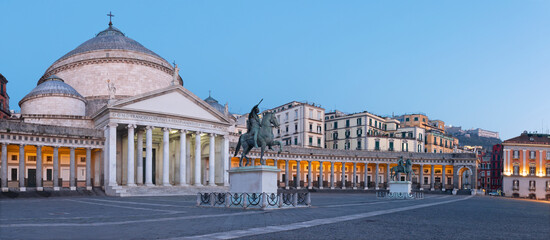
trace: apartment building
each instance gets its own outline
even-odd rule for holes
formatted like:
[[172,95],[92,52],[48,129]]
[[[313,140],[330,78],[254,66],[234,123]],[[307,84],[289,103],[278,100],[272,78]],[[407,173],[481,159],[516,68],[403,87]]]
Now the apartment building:
[[274,140],[281,141],[284,146],[295,146],[311,148],[323,148],[325,145],[325,130],[324,126],[325,114],[325,109],[320,106],[313,103],[294,101],[266,111],[273,111],[280,124],[280,129],[274,129]]

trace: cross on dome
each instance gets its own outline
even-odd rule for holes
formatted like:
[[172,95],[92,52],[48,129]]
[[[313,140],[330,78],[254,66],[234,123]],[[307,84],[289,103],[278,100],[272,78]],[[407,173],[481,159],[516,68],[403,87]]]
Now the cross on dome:
[[109,14],[106,15],[109,16],[109,21],[110,19],[109,24],[109,26],[112,26],[112,20],[111,22],[112,18],[112,17],[116,16],[112,14],[110,10]]

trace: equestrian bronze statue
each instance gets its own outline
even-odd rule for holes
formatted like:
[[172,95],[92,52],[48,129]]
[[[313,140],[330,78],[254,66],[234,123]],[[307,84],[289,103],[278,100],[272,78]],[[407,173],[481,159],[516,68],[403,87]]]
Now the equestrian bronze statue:
[[246,156],[254,147],[258,147],[261,149],[260,162],[261,165],[266,165],[265,161],[263,157],[266,146],[271,150],[273,150],[272,146],[277,145],[279,146],[278,154],[282,152],[282,146],[281,142],[273,140],[274,139],[273,128],[279,128],[280,125],[277,119],[272,112],[265,112],[261,118],[258,116],[259,112],[258,106],[261,102],[254,106],[248,116],[247,129],[247,133],[241,135],[238,140],[234,156],[236,156],[242,146],[242,151],[239,164],[240,168],[243,162],[243,158],[246,159],[245,167],[246,166],[250,165],[250,159]]
[[391,177],[390,177],[392,180],[397,179],[398,173],[405,173],[406,175],[406,180],[410,181],[411,178],[414,174],[414,172],[412,168],[412,163],[410,159],[407,159],[405,163],[403,160],[403,157],[400,157],[398,161],[398,165],[391,168]]

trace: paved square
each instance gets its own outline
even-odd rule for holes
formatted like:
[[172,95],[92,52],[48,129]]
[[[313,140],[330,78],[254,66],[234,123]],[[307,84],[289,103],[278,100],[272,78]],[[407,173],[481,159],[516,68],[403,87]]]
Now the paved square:
[[308,208],[273,210],[266,211],[214,208],[196,208],[194,197],[135,197],[123,198],[101,197],[72,197],[17,199],[0,199],[0,235],[2,239],[219,239],[239,238],[260,239],[401,239],[440,239],[444,237],[448,239],[482,238],[515,239],[547,239],[550,234],[550,203],[492,197],[455,196],[447,195],[428,195],[422,200],[387,200],[377,199],[374,194],[327,194],[313,193],[312,198],[313,207]]

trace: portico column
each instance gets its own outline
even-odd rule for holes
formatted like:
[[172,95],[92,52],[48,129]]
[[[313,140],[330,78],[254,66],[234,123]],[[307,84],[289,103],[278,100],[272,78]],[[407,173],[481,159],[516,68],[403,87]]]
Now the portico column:
[[138,128],[137,135],[137,172],[136,174],[137,178],[136,183],[140,185],[144,184],[143,183],[143,131],[139,129]]
[[386,189],[389,189],[390,175],[390,163],[386,163],[386,185],[387,183]]
[[330,183],[330,188],[333,189],[335,188],[334,183],[335,178],[334,173],[334,162],[331,162],[331,168]]
[[319,177],[319,183],[318,185],[319,189],[323,189],[323,184],[324,178],[323,180],[324,176],[323,167],[323,162],[321,161],[318,163],[320,164],[319,169],[320,170]]
[[75,149],[74,147],[70,147],[70,172],[69,174],[70,190],[76,190],[75,171]]
[[223,148],[222,152],[223,170],[223,174],[224,186],[229,186],[229,176],[227,170],[228,172],[231,162],[231,157],[229,154],[229,140],[228,135],[223,135]]
[[440,190],[445,191],[446,189],[446,185],[445,187],[446,181],[446,175],[445,170],[446,172],[445,167],[445,166],[443,163],[442,168],[442,189]]
[[36,160],[36,183],[37,191],[43,191],[42,180],[42,146],[38,145],[36,147],[37,151]]
[[116,155],[117,150],[116,146],[117,140],[117,128],[118,124],[114,123],[110,123],[108,124],[109,128],[109,156],[108,161],[109,175],[109,179],[108,186],[117,186],[116,177],[117,162]]
[[342,185],[342,189],[344,189],[347,187],[345,186],[346,180],[345,164],[345,162],[342,162],[342,167],[341,171],[342,173],[341,177]]
[[186,138],[187,130],[180,130],[180,146],[179,167],[180,165],[179,172],[179,180],[180,178],[179,186],[187,186],[187,182],[186,173],[187,169],[186,162],[186,157],[187,153],[186,144],[187,139]]
[[25,160],[24,149],[25,145],[19,145],[19,187],[21,192],[27,191],[26,190],[25,183]]
[[289,189],[289,160],[285,160],[285,188],[288,189]]
[[430,175],[431,173],[430,186],[430,191],[434,191],[434,167],[436,167],[432,164],[431,166],[431,170]]
[[162,185],[165,186],[170,186],[169,177],[169,133],[170,129],[168,128],[163,128],[163,170],[162,177],[163,175],[162,181]]
[[127,149],[128,152],[127,157],[127,186],[136,186],[134,178],[134,164],[135,160],[134,155],[135,150],[134,147],[134,130],[136,126],[131,124],[127,126],[128,130],[128,134]]
[[152,131],[154,127],[150,126],[146,126],[146,152],[145,181],[145,186],[154,186],[153,182],[152,181]]
[[365,163],[364,166],[364,190],[367,190],[368,188],[368,163]]
[[91,148],[86,148],[86,189],[88,190],[92,190],[91,173]]
[[215,181],[215,140],[216,134],[211,133],[210,135],[209,148],[209,186],[216,186]]
[[544,170],[543,161],[543,151],[541,150],[539,150],[539,173],[542,177],[543,175],[543,168]]
[[453,188],[456,189],[460,189],[459,182],[458,170],[458,166],[454,165],[453,168]]
[[379,188],[379,163],[376,163],[375,178],[375,190],[378,190]]
[[308,189],[312,189],[312,162],[310,161],[308,161]]
[[423,174],[423,166],[425,165],[421,164],[420,165],[419,181],[420,186],[419,189],[421,192],[423,189],[423,179],[424,181]]
[[54,147],[53,148],[53,187],[54,191],[58,191],[60,190],[59,183],[59,156],[58,152],[59,148],[56,146]]
[[2,166],[1,178],[2,182],[1,181],[2,188],[2,192],[6,192],[9,190],[8,187],[8,181],[7,176],[8,178],[7,155],[7,145],[6,143],[2,143],[2,160],[1,158],[2,164],[1,162]]
[[297,160],[296,163],[297,163],[296,178],[296,189],[300,189],[301,187],[301,183],[300,185],[301,179],[300,175],[301,173],[300,169],[301,163],[300,165],[301,161],[299,160]]
[[353,189],[357,189],[356,184],[357,184],[356,177],[356,164],[354,161],[353,166],[354,169],[353,170],[352,185]]
[[195,137],[195,162],[194,181],[194,185],[197,186],[202,186],[201,179],[201,139],[200,132],[196,132]]

